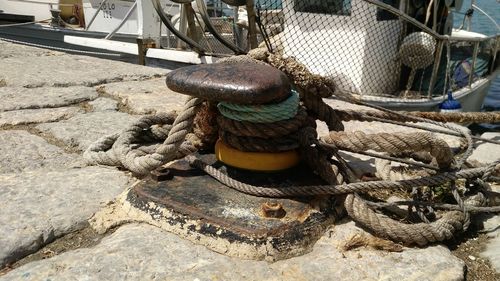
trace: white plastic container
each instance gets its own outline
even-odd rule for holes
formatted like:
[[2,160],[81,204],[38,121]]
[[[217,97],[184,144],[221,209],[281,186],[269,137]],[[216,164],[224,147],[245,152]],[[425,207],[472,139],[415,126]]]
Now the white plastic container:
[[[85,17],[85,22],[88,24],[96,12],[99,11],[96,17],[88,30],[91,31],[103,32],[108,33],[114,30],[122,21],[133,5],[135,1],[109,0],[104,4],[100,10],[99,10],[102,0],[85,0],[83,5]],[[117,33],[134,35],[138,34],[140,25],[138,21],[138,8],[136,7],[127,20],[119,30]],[[160,2],[165,9],[167,12],[171,7],[177,5],[167,0],[160,0]],[[150,13],[156,13],[153,9]]]

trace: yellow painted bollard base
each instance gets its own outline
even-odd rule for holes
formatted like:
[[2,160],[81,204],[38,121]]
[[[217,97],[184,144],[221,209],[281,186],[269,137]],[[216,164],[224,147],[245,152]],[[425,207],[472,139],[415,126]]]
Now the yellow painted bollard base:
[[243,169],[257,171],[268,171],[268,172],[284,170],[292,167],[298,164],[300,160],[299,153],[295,150],[280,152],[269,153],[267,152],[243,152],[226,145],[223,141],[219,139],[216,144],[215,149],[215,153],[218,160],[230,166]]

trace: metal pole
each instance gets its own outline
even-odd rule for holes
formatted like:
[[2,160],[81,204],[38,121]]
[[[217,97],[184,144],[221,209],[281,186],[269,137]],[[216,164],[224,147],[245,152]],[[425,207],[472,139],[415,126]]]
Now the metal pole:
[[239,8],[238,6],[234,6],[232,7],[233,11],[233,25],[234,43],[239,47],[243,47],[241,46],[240,33],[237,24],[237,23],[239,19]]
[[500,36],[497,36],[495,40],[495,46],[493,50],[493,55],[491,67],[490,72],[493,72],[495,69],[496,64],[497,54],[500,50],[499,51],[500,41]]
[[87,31],[90,27],[94,21],[98,14],[101,10],[103,6],[107,1],[108,0],[103,0],[100,5],[99,7],[94,14],[89,22],[86,26],[85,31]]
[[158,14],[156,13],[151,0],[136,0],[137,6],[138,32],[139,38],[146,39],[154,41],[156,46],[160,46],[161,36],[161,22]]
[[470,74],[469,73],[468,85],[470,89],[472,82],[474,74],[475,69],[475,65],[479,49],[479,42],[475,42],[474,44],[473,57]]
[[187,26],[188,24],[187,34],[190,38],[197,42],[201,41],[200,40],[200,35],[197,30],[194,18],[195,16],[195,12],[191,5],[192,4],[185,5]]
[[437,32],[437,21],[438,5],[438,0],[434,0],[433,3],[433,24],[432,29]]
[[444,40],[438,40],[435,56],[435,60],[432,72],[430,83],[429,82],[428,96],[429,100],[432,96],[433,91],[437,78],[438,70],[440,65],[441,57],[444,44]]
[[257,34],[256,24],[256,20],[255,5],[254,0],[247,0],[246,3],[246,7],[248,15],[248,27],[250,48],[253,49],[258,47]]
[[131,7],[127,12],[125,16],[119,24],[107,35],[106,36],[104,39],[111,39],[115,34],[123,25],[128,19],[137,6],[137,2],[134,2],[134,3]]
[[[179,28],[179,32],[184,35],[187,35],[187,20],[186,9],[186,5],[191,5],[190,3],[188,4],[182,4],[181,6],[180,13]],[[176,48],[183,49],[185,48],[185,43],[181,40],[179,40]]]
[[[467,30],[468,31],[470,31],[472,26],[472,14],[468,17],[467,18],[468,23]],[[473,9],[475,5],[476,0],[475,2],[475,0],[471,0],[471,7],[469,8]]]

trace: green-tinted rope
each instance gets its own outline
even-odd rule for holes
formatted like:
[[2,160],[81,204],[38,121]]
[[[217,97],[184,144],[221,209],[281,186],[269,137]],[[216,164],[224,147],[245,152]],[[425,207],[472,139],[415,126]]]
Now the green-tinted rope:
[[223,102],[218,103],[218,108],[221,114],[227,118],[238,121],[245,121],[257,123],[270,123],[290,119],[294,117],[297,114],[299,102],[299,95],[296,91],[292,90],[291,96],[281,103],[262,105],[245,105]]

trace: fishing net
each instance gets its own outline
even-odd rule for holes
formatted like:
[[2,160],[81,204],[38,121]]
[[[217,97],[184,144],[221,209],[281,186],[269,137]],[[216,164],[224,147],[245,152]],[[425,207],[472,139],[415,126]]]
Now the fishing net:
[[[447,43],[439,35],[451,35],[453,18],[449,7],[444,6],[439,9],[436,18],[427,6],[429,1],[371,0],[258,0],[256,4],[259,25],[269,51],[287,57],[294,57],[306,66],[313,73],[332,78],[336,83],[339,90],[362,95],[414,98],[442,95],[445,89],[464,87],[480,77],[487,74],[493,52],[492,43],[459,41]],[[474,51],[478,54],[474,60]]]

